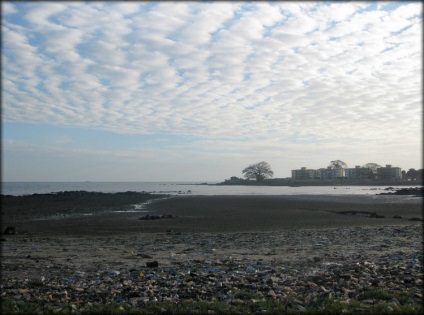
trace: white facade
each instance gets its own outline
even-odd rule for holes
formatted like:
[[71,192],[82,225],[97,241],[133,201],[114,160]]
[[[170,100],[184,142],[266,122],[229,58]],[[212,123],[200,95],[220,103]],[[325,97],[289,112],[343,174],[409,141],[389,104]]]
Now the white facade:
[[366,168],[358,166],[355,166],[355,168],[347,168],[343,171],[345,172],[344,175],[346,178],[353,179],[363,179],[372,178],[372,171],[370,168]]
[[397,167],[393,167],[390,165],[386,165],[386,167],[382,167],[377,169],[377,173],[378,179],[401,179],[402,177],[401,172],[401,168]]
[[339,178],[344,177],[344,169],[342,168],[333,169],[329,167],[325,168],[322,168],[317,170],[317,177],[321,179],[335,179]]
[[[292,170],[292,179],[298,180],[315,179],[336,179],[340,178],[357,179],[371,179],[375,177],[370,168],[355,166],[355,168],[331,168],[331,167],[316,169],[308,169],[305,167],[300,167],[302,169]],[[401,168],[397,167],[393,167],[390,165],[386,165],[386,167],[377,168],[377,179],[387,179],[391,180],[396,179],[402,179]]]
[[292,179],[298,180],[305,179],[334,179],[344,177],[344,170],[343,168],[333,169],[329,167],[327,168],[321,168],[317,170],[313,169],[307,169],[306,167],[302,167],[301,169],[296,170],[292,170]]
[[307,169],[306,167],[302,167],[301,169],[296,170],[292,170],[292,179],[298,179],[296,180],[305,179],[314,179],[316,176],[316,170],[312,169]]

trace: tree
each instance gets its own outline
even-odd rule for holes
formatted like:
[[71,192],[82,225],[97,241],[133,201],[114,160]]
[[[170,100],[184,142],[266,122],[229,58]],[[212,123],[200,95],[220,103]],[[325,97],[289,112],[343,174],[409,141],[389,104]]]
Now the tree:
[[406,178],[409,180],[415,181],[417,179],[418,171],[413,168],[412,168],[408,170],[406,174]]
[[348,167],[346,163],[340,160],[333,160],[335,161],[331,161],[329,166],[331,169],[335,169],[346,168]]
[[421,181],[422,183],[423,178],[423,174],[424,170],[423,169],[419,169],[417,170],[413,168],[412,168],[408,170],[405,175],[406,179],[413,181]]
[[273,176],[273,171],[271,170],[271,166],[266,162],[258,162],[260,163],[253,164],[245,168],[242,172],[247,179],[255,179],[256,181],[260,181]]
[[421,181],[421,182],[423,181],[424,169],[418,169],[417,172],[417,181]]
[[366,168],[367,168],[371,170],[372,172],[372,176],[374,179],[377,175],[377,169],[382,167],[383,166],[376,164],[378,163],[368,163],[366,164],[361,167]]

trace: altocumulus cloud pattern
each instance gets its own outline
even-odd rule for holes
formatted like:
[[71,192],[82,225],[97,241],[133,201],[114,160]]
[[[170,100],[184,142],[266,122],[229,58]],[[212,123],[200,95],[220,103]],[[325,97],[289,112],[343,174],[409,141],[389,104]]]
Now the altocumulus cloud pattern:
[[231,148],[246,149],[256,145],[263,150],[310,141],[317,145],[334,145],[338,141],[353,143],[387,143],[401,145],[407,142],[416,144],[420,133],[422,74],[422,3],[362,2],[340,3],[308,2],[219,2],[211,3],[189,2],[128,2],[94,2],[32,3],[2,2],[3,64],[3,120],[7,122],[41,123],[106,130],[123,134],[153,134],[196,135],[203,146],[214,145],[218,151],[231,142]]

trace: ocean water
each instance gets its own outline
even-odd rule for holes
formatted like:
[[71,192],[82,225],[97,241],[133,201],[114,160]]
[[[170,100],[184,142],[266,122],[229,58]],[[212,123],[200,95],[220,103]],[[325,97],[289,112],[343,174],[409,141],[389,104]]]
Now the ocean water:
[[[303,194],[322,195],[338,195],[357,194],[364,195],[368,194],[372,195],[383,192],[387,186],[311,186],[294,187],[284,186],[228,186],[214,185],[214,182],[209,182],[207,185],[190,182],[3,182],[1,186],[1,193],[5,195],[25,195],[37,193],[39,194],[66,191],[85,191],[110,193],[131,191],[155,193],[176,195],[179,194],[202,195],[299,195]],[[404,188],[408,186],[394,186],[394,188]]]

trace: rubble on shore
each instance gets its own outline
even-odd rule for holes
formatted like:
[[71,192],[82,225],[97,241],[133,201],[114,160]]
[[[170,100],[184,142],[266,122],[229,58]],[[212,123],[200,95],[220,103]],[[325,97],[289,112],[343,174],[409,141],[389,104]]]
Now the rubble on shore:
[[225,303],[229,305],[267,301],[280,302],[290,309],[298,311],[306,310],[324,299],[331,299],[347,305],[352,304],[357,311],[371,312],[379,302],[384,301],[387,312],[399,310],[406,305],[422,305],[423,275],[422,227],[419,223],[408,226],[391,226],[368,228],[348,228],[321,230],[299,230],[252,233],[180,233],[176,232],[96,238],[74,237],[60,239],[27,235],[12,235],[3,242],[1,297],[13,302],[15,311],[26,303],[38,303],[43,309],[58,313],[64,312],[83,313],[103,305],[116,304],[124,310],[141,309],[153,304],[176,305],[189,302]]

